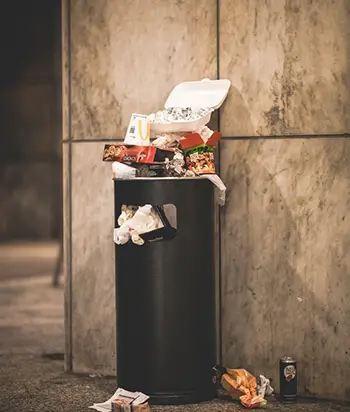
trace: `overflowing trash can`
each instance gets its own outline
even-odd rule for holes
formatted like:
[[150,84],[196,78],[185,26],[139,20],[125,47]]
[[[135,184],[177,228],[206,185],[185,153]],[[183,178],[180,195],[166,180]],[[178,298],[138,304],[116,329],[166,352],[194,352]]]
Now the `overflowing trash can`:
[[216,392],[213,380],[212,369],[216,362],[214,251],[214,186],[207,178],[191,178],[144,178],[140,177],[132,179],[114,179],[115,211],[115,227],[119,227],[118,221],[123,205],[154,205],[162,217],[162,225],[149,233],[142,240],[142,247],[132,242],[115,246],[116,261],[117,355],[117,376],[118,386],[145,393],[150,396],[152,404],[171,404],[192,403],[212,399]]

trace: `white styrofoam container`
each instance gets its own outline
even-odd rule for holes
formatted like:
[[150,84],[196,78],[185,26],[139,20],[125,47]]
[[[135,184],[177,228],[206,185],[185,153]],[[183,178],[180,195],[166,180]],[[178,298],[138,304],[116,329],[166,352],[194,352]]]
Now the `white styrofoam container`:
[[[170,94],[165,104],[166,109],[175,107],[187,108],[185,107],[198,108],[210,108],[214,110],[220,107],[227,96],[231,83],[230,81],[225,79],[215,80],[204,79],[200,81],[183,82],[177,85]],[[156,123],[151,123],[151,130],[158,133],[170,133],[194,131],[199,129],[204,126],[210,121],[211,113],[208,114],[199,119],[192,121],[176,121],[168,124]]]

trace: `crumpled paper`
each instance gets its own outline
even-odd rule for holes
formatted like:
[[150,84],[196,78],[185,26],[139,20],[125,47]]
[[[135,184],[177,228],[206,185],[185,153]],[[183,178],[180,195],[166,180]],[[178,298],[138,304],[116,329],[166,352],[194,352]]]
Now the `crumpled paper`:
[[274,391],[270,383],[270,380],[263,375],[259,375],[258,379],[257,380],[257,391],[258,395],[264,397],[267,395],[272,395]]
[[170,177],[181,177],[186,175],[185,162],[184,157],[181,151],[176,151],[176,152],[172,160],[170,160],[166,159],[165,170],[165,176]]
[[127,400],[128,405],[139,405],[143,404],[148,401],[149,397],[141,392],[130,392],[125,390],[121,388],[118,388],[111,398],[106,401],[102,403],[95,403],[91,406],[89,406],[90,409],[94,409],[100,412],[112,412],[112,402],[118,400]]
[[184,121],[192,121],[200,119],[213,111],[211,108],[197,108],[199,109],[193,108],[188,107],[186,108],[169,108],[153,113],[148,116],[148,120],[150,123],[169,124],[173,122]]
[[113,178],[118,179],[131,179],[136,177],[137,173],[137,169],[128,165],[118,162],[113,162],[112,164],[112,168]]
[[217,373],[220,377],[220,382],[222,386],[230,396],[234,399],[239,399],[243,405],[247,408],[259,408],[265,406],[268,402],[261,396],[257,395],[256,391],[257,385],[256,378],[245,369],[231,369],[218,366],[215,368],[217,371]]
[[157,135],[155,140],[152,141],[151,145],[161,149],[165,149],[173,147],[177,147],[179,145],[179,141],[182,137],[182,135],[174,133],[162,133],[164,134]]
[[153,205],[145,205],[138,208],[136,212],[131,217],[132,211],[130,208],[125,207],[118,219],[118,225],[120,220],[122,223],[120,227],[114,229],[114,242],[119,245],[122,245],[126,243],[131,239],[134,244],[143,245],[145,241],[138,235],[145,233],[164,227],[159,216],[152,206]]

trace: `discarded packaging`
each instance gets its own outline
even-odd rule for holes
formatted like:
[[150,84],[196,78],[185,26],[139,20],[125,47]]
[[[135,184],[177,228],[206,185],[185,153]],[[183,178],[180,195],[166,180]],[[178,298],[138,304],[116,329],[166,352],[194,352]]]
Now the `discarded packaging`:
[[180,134],[170,133],[162,133],[164,134],[157,135],[156,139],[152,141],[151,145],[159,148],[164,149],[172,147],[177,147],[179,144],[179,140],[184,136]]
[[203,79],[200,81],[191,81],[183,82],[175,86],[168,97],[164,105],[165,109],[150,115],[151,128],[154,132],[163,133],[191,132],[199,129],[209,123],[213,111],[219,108],[225,99],[229,90],[231,84],[229,80],[225,79],[215,80]]
[[240,397],[240,400],[243,406],[250,409],[260,408],[265,406],[267,405],[267,401],[262,397],[260,396],[256,396],[252,397],[251,395],[244,395]]
[[166,162],[165,169],[165,176],[172,177],[181,177],[186,175],[185,161],[184,158],[183,153],[180,151],[176,151],[176,152],[172,160]]
[[118,219],[118,224],[121,223],[120,227],[114,229],[114,242],[119,245],[126,244],[129,240],[138,245],[142,245],[146,242],[151,243],[162,240],[168,240],[173,239],[176,233],[176,229],[171,226],[163,209],[159,206],[146,205],[139,207],[123,205],[121,214]]
[[124,141],[125,144],[145,146],[150,146],[150,124],[147,118],[147,115],[133,113],[130,120],[126,135]]
[[[114,230],[114,240],[116,244],[121,245],[127,243],[131,239],[133,243],[140,245],[144,244],[144,240],[139,236],[143,233],[148,232],[159,228],[164,226],[163,225],[158,215],[151,205],[145,205],[138,208],[134,215],[129,219],[124,221],[122,225]],[[117,219],[121,218],[121,216]]]
[[137,169],[135,168],[119,162],[113,162],[112,165],[113,178],[124,179],[131,179],[136,177],[137,173]]
[[264,397],[267,395],[272,395],[274,391],[270,383],[270,380],[263,375],[259,375],[259,376],[257,379],[257,392],[259,396]]
[[133,392],[127,391],[121,388],[118,388],[111,398],[106,401],[102,403],[95,403],[88,408],[94,409],[100,412],[130,412],[131,410],[137,412],[149,412],[150,409],[148,404],[149,396],[146,395],[140,392]]
[[150,123],[169,124],[175,122],[194,121],[202,118],[213,111],[209,108],[197,108],[199,109],[188,107],[171,107],[173,108],[168,108],[149,115],[148,119]]
[[204,128],[195,133],[187,134],[180,140],[180,145],[184,152],[187,169],[199,174],[206,174],[215,173],[214,152],[214,148],[221,137],[220,133],[216,131],[213,132],[205,126]]
[[257,383],[256,378],[245,369],[230,369],[218,365],[213,368],[216,372],[217,380],[230,396],[234,399],[239,399],[244,406],[248,408],[257,408],[265,406],[267,402],[263,397],[256,394]]
[[104,150],[103,157],[103,161],[114,161],[131,164],[136,163],[142,163],[147,164],[160,163],[165,162],[166,159],[172,159],[174,155],[174,150],[172,149],[164,150],[166,149],[159,149],[153,146],[138,146],[122,144],[106,144]]

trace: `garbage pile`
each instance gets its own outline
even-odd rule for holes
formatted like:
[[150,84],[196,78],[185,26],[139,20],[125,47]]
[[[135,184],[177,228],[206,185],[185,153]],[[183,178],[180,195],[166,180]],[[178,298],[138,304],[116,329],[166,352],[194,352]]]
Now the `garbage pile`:
[[[162,178],[208,178],[215,186],[216,200],[220,205],[224,205],[226,188],[220,177],[216,174],[215,161],[215,149],[222,136],[219,131],[211,130],[206,126],[210,119],[212,112],[222,104],[228,92],[230,85],[229,80],[221,80],[211,81],[206,79],[198,82],[184,82],[174,88],[165,105],[165,109],[149,115],[133,113],[131,117],[123,143],[105,144],[102,161],[112,162],[113,179]],[[115,229],[114,240],[116,244],[122,245],[131,241],[139,246],[147,242],[172,239],[174,235],[174,228],[169,224],[167,215],[161,206],[151,205],[136,206],[132,205],[123,205],[118,221],[119,227]]]
[[[266,407],[267,403],[266,396],[271,396],[274,391],[270,384],[270,380],[261,374],[257,379],[245,369],[231,369],[218,365],[213,368],[215,376],[214,380],[217,384],[218,389],[222,388],[234,400],[239,400],[243,406],[249,409]],[[131,392],[119,387],[110,399],[102,403],[94,403],[90,408],[102,412],[128,412],[131,410],[135,412],[150,412],[150,407],[148,402],[150,397],[141,392]]]
[[270,384],[270,380],[263,375],[259,375],[258,379],[257,379],[245,369],[231,369],[218,365],[217,364],[214,368],[216,382],[235,400],[240,400],[241,404],[247,408],[260,408],[267,405],[266,395],[272,395],[274,391]]

